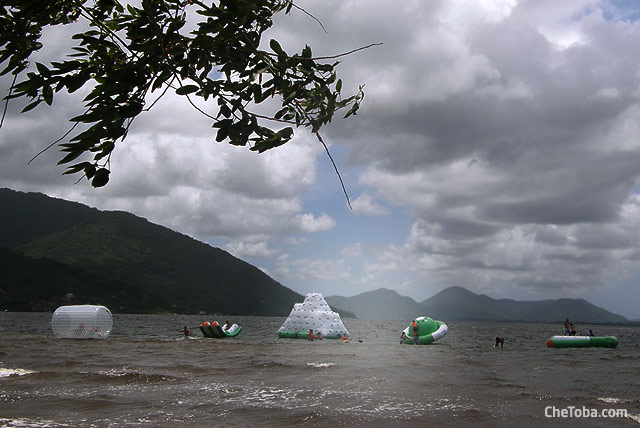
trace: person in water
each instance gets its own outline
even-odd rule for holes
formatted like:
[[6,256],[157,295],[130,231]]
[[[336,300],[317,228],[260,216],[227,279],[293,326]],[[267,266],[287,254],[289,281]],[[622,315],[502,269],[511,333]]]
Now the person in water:
[[419,340],[418,325],[416,321],[415,320],[412,322],[413,336],[413,341],[415,345],[419,344]]
[[407,338],[406,332],[402,331],[400,339],[400,344],[404,343],[404,342]]
[[342,337],[342,339],[341,337],[342,342],[347,343],[345,342],[350,342],[350,340],[348,334],[345,333]]
[[314,339],[314,334],[312,329],[310,329],[308,333],[308,339],[309,341],[313,341]]
[[320,340],[324,339],[323,338],[323,336],[321,332],[319,330],[315,337],[315,339]]
[[501,347],[500,348],[502,349],[504,346],[504,337],[496,337],[495,348]]
[[177,330],[178,332],[182,332],[184,335],[185,336],[193,336],[193,334],[192,332],[188,330],[187,326],[183,326],[185,327],[181,330]]

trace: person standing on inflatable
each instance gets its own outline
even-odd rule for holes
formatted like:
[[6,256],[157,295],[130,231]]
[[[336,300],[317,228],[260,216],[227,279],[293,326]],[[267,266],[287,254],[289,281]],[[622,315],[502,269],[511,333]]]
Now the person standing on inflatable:
[[412,323],[413,333],[413,339],[415,345],[419,344],[419,343],[418,324],[417,323],[414,319]]

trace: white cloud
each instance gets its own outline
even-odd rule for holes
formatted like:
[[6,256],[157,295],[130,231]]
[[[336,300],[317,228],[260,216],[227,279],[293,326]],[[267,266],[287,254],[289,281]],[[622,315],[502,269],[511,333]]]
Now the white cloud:
[[362,193],[361,195],[352,202],[353,213],[357,215],[362,215],[383,216],[388,214],[388,210],[374,201],[373,197],[366,193]]
[[[299,291],[311,287],[347,295],[385,285],[422,297],[449,285],[463,285],[477,291],[510,292],[518,296],[590,296],[598,287],[615,289],[619,281],[640,277],[638,190],[640,186],[640,54],[634,41],[640,38],[637,10],[614,10],[615,3],[601,1],[501,0],[428,2],[413,0],[397,3],[374,0],[328,1],[308,8],[328,29],[328,35],[309,17],[295,9],[290,17],[280,17],[266,38],[277,37],[286,49],[298,51],[308,42],[316,55],[331,55],[376,42],[384,44],[343,58],[338,69],[346,95],[365,83],[366,98],[354,120],[334,120],[322,135],[330,143],[349,192],[360,196],[353,201],[353,213],[406,222],[395,243],[376,242],[381,230],[367,229],[369,223],[379,219],[347,215],[340,187],[331,187],[332,197],[316,168],[325,161],[323,147],[304,130],[284,147],[262,155],[215,142],[209,122],[180,100],[169,98],[137,123],[112,159],[112,184],[99,191],[60,174],[63,170],[54,166],[60,153],[49,151],[29,167],[23,167],[36,152],[67,129],[64,119],[77,105],[61,96],[59,108],[18,117],[14,104],[0,133],[0,185],[22,190],[35,190],[109,209],[125,209],[198,238],[227,244],[228,249],[257,259],[283,283]],[[297,247],[290,254],[280,245]]]
[[253,242],[233,241],[227,244],[226,244],[224,248],[233,255],[240,258],[266,258],[278,255],[280,251],[276,249],[270,248],[267,242]]
[[340,283],[350,278],[350,273],[347,267],[342,260],[298,258],[294,259],[288,255],[281,255],[277,260],[275,273],[278,278],[283,278],[288,280],[309,281],[319,281],[325,283]]
[[331,230],[336,226],[336,221],[330,216],[324,213],[317,217],[309,213],[301,214],[295,216],[289,223],[293,228],[295,230],[306,232],[315,232]]

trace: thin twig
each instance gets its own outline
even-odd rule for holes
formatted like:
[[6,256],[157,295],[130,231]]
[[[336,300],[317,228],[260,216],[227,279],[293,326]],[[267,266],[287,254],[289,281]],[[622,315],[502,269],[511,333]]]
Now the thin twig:
[[11,96],[15,83],[17,79],[17,74],[14,74],[14,78],[11,85],[9,89],[9,93],[6,99],[1,119],[0,120],[0,129],[2,128],[7,111],[8,108],[9,98]]
[[307,15],[313,19],[320,25],[324,32],[328,34],[328,33],[321,21],[313,15],[301,7],[297,5],[292,1],[289,3],[294,7]]
[[157,99],[152,102],[147,108],[143,109],[143,111],[150,111],[155,105],[167,92],[169,88],[172,88],[172,84],[176,77],[174,74],[171,81],[167,84],[165,88]]
[[207,113],[200,108],[193,102],[189,96],[190,95],[186,95],[186,97],[188,101],[192,106],[194,108],[202,114],[207,117],[213,120],[215,120],[217,119],[213,116]]
[[313,131],[313,132],[324,147],[327,154],[330,160],[339,179],[342,189],[347,201],[349,208],[353,210],[346,188],[340,173],[334,160],[326,144],[323,140],[321,136],[318,131]]
[[327,56],[311,58],[314,60],[318,60],[333,59],[344,56],[349,55],[356,52],[370,48],[370,47],[383,45],[382,41],[377,43],[372,43],[368,45],[358,48],[352,50],[347,52],[331,56]]
[[98,27],[99,27],[108,34],[109,34],[114,41],[120,43],[121,47],[120,49],[122,50],[126,49],[133,56],[137,58],[138,54],[135,53],[130,50],[124,40],[118,36],[115,32],[108,28],[102,21],[95,18],[87,8],[82,5],[79,6],[81,13],[86,14],[85,18]]
[[[374,43],[342,53],[334,55],[329,56],[325,56],[306,58],[302,58],[305,60],[311,60],[315,61],[320,60],[334,59],[352,54],[357,52],[363,50],[376,46],[384,45],[381,41],[376,43]],[[278,55],[274,53],[260,50],[256,50],[256,52],[262,54],[267,55],[271,57],[277,57]],[[296,58],[301,58],[300,56]]]
[[[71,133],[80,122],[76,122],[65,134],[55,141],[39,152],[29,160],[28,164],[29,164],[38,157],[45,152],[62,140]],[[89,111],[88,109],[85,113]]]

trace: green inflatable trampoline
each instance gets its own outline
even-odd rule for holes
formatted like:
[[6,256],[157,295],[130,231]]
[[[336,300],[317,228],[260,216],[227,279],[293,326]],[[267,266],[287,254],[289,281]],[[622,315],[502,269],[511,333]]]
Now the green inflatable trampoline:
[[553,336],[546,341],[546,346],[550,348],[562,348],[595,347],[616,348],[619,342],[615,336]]

